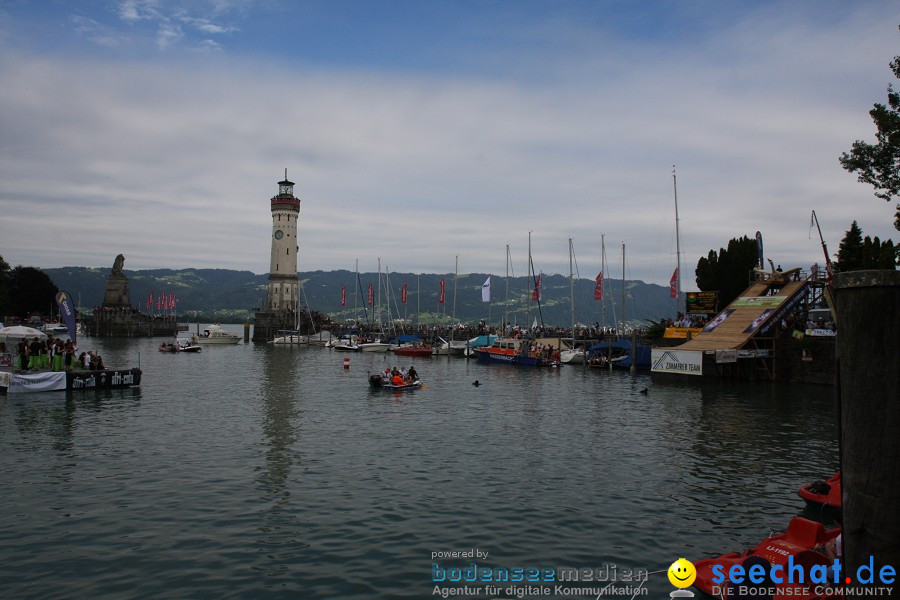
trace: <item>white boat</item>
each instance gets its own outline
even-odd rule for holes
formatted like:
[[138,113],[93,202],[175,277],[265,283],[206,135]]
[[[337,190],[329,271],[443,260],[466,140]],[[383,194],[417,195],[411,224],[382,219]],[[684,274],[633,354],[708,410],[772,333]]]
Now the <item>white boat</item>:
[[347,352],[348,351],[352,352],[359,351],[359,345],[351,338],[343,337],[338,340],[331,342],[331,346],[334,350]]
[[566,364],[584,364],[585,354],[582,349],[568,349],[560,351],[560,362]]
[[192,342],[200,344],[238,344],[241,340],[241,336],[228,332],[216,323],[206,328],[202,334],[192,336]]
[[466,350],[467,344],[466,340],[446,340],[438,336],[440,343],[433,344],[433,349],[432,351],[434,355],[450,355],[463,356]]
[[366,352],[386,352],[390,347],[391,349],[391,344],[389,343],[378,341],[368,342],[358,344],[359,351]]

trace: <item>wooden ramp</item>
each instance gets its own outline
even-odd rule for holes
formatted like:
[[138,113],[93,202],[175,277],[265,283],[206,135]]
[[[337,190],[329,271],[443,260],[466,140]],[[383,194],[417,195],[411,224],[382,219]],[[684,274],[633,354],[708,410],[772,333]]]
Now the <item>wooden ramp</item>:
[[752,338],[770,330],[773,322],[778,322],[797,305],[800,296],[806,293],[809,281],[784,281],[788,278],[785,273],[785,277],[773,278],[763,281],[757,281],[752,284],[713,321],[720,320],[719,324],[712,330],[699,332],[695,338],[677,347],[678,350],[702,351],[739,349],[745,346]]

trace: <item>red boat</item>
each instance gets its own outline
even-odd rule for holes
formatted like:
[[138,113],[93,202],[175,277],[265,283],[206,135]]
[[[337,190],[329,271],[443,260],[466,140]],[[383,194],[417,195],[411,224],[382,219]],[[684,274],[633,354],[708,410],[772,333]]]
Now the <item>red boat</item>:
[[400,346],[393,349],[393,353],[400,356],[421,357],[430,357],[432,354],[432,350],[430,346]]
[[[824,554],[824,548],[840,534],[840,528],[826,530],[823,524],[800,517],[792,519],[785,533],[765,539],[756,547],[739,553],[733,552],[715,558],[693,561],[696,571],[696,578],[693,585],[708,595],[728,600],[730,589],[729,570],[736,565],[742,565],[747,569],[754,563],[766,566],[767,581],[761,584],[767,588],[776,590],[774,596],[762,595],[777,600],[814,600],[825,597],[834,598],[823,591],[823,584],[810,581],[811,569],[818,564],[826,568],[834,564],[834,560]],[[792,565],[801,565],[804,575],[804,584],[797,581],[789,582],[787,567],[789,557],[792,557]],[[782,582],[776,583],[767,577],[774,572]]]
[[841,474],[839,470],[834,476],[824,481],[817,481],[799,488],[798,495],[812,505],[826,509],[835,509],[839,511],[842,507],[841,486]]

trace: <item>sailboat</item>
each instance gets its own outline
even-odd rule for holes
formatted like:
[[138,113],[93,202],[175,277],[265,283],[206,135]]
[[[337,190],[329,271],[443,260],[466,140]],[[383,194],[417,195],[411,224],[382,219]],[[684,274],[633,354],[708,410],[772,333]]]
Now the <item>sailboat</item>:
[[575,324],[575,309],[574,286],[573,256],[574,252],[573,241],[569,237],[570,287],[571,316],[572,348],[560,351],[560,363],[569,364],[577,364],[585,362],[585,353],[583,348],[575,348],[576,331]]

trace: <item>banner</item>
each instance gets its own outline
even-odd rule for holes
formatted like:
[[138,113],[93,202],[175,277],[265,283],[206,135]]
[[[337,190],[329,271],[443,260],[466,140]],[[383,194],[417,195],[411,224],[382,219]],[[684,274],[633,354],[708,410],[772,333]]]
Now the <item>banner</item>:
[[441,305],[445,304],[445,280],[442,278],[440,282],[440,286],[439,303]]
[[176,295],[173,291],[169,296],[168,307],[170,309],[175,309],[177,305],[177,299]]
[[541,275],[539,274],[536,278],[534,288],[532,295],[532,300],[536,301],[540,301],[541,295]]
[[8,393],[66,390],[66,372],[45,372],[47,373],[27,374],[11,374],[8,383]]
[[603,296],[603,272],[601,271],[595,278],[596,283],[594,293],[594,300],[602,300]]
[[341,305],[342,307],[346,306],[346,286],[343,286],[341,290]]
[[403,283],[401,289],[401,301],[402,305],[407,303],[408,293],[408,288],[406,283]]
[[702,331],[708,333],[712,331],[733,313],[735,309],[729,308],[723,311],[712,321],[705,326]]
[[743,333],[752,333],[773,313],[775,309],[769,308],[762,312],[759,316],[757,316],[753,322],[743,330]]
[[763,247],[763,242],[761,233],[758,230],[755,235],[757,245],[758,257],[758,265],[760,269],[765,269],[765,265]]
[[687,314],[699,314],[710,315],[718,312],[718,291],[704,291],[700,292],[686,292],[686,310]]
[[77,330],[75,309],[70,295],[66,291],[61,291],[56,294],[56,299],[59,309],[60,316],[67,327],[67,332],[71,340],[75,343]]
[[491,298],[491,277],[489,276],[484,283],[482,287],[482,302],[490,302]]
[[151,290],[148,295],[146,306],[146,310],[150,310],[153,306],[153,293]]
[[689,375],[702,375],[702,361],[703,353],[700,351],[681,351],[670,349],[652,349],[651,354],[651,372],[671,373]]
[[371,284],[368,284],[368,296],[367,300],[369,305],[373,305],[374,303],[374,295],[373,284],[369,283]]
[[677,296],[678,269],[677,266],[670,280],[670,298],[676,298]]

